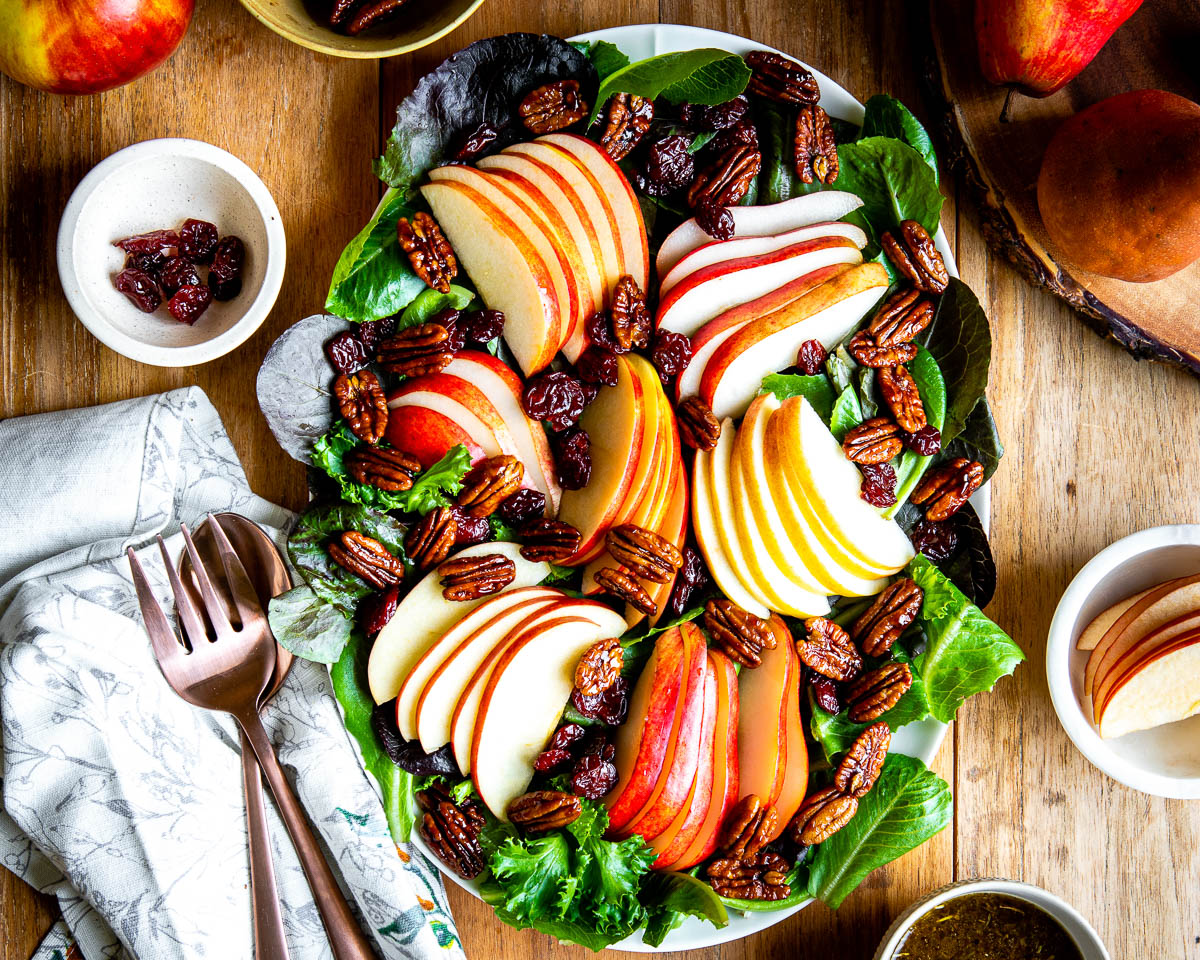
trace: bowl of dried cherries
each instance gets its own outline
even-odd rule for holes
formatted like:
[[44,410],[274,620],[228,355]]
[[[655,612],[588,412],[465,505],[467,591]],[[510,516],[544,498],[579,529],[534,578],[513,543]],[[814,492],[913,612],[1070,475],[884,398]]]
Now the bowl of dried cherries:
[[282,281],[286,257],[285,235],[279,211],[264,183],[245,163],[217,146],[189,139],[156,139],[135,144],[109,156],[88,173],[73,192],[60,222],[57,256],[62,288],[76,316],[103,344],[132,359],[157,366],[191,366],[221,357],[254,334],[275,303]]

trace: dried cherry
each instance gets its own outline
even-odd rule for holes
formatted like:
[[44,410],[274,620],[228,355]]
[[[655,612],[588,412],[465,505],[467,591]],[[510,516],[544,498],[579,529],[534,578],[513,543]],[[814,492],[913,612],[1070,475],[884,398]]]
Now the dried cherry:
[[576,360],[575,369],[581,381],[595,385],[616,386],[619,379],[619,367],[616,352],[594,344],[584,350]]
[[169,250],[178,248],[180,241],[180,236],[173,230],[157,230],[124,238],[114,241],[114,245],[128,253],[157,254],[165,256]]
[[168,259],[163,263],[158,274],[158,278],[164,297],[171,297],[183,286],[197,286],[201,284],[201,279],[193,263],[184,256],[177,256]]
[[368,595],[360,604],[358,610],[360,622],[364,631],[370,636],[377,634],[390,620],[395,613],[399,602],[399,587],[392,585],[381,591]]
[[828,358],[828,352],[821,342],[815,338],[802,342],[797,354],[795,366],[801,374],[812,376],[821,372]]
[[531,488],[521,488],[502,501],[498,509],[499,518],[511,526],[518,526],[529,520],[544,515],[546,504],[546,498],[544,494]]
[[548,772],[557,768],[573,758],[570,750],[559,748],[549,748],[539,753],[535,758],[533,764],[534,770],[538,772]]
[[555,457],[559,482],[563,489],[576,490],[584,488],[590,479],[592,464],[590,450],[590,439],[587,433],[579,428],[572,428],[551,438],[551,443]]
[[499,131],[485,121],[472,131],[468,132],[452,154],[452,163],[467,163],[480,157],[488,151],[499,135]]
[[571,789],[574,794],[592,800],[598,800],[605,796],[616,784],[618,777],[617,768],[611,759],[606,759],[600,754],[588,753],[578,759],[571,775]]
[[703,105],[688,103],[683,104],[680,109],[681,120],[698,130],[722,130],[739,124],[747,114],[749,107],[749,99],[743,94],[723,103],[715,105]]
[[361,340],[348,330],[337,335],[325,344],[325,351],[331,364],[337,372],[348,376],[361,370],[368,364],[369,360],[365,347]]
[[858,465],[864,478],[860,495],[867,502],[877,507],[887,507],[896,504],[896,487],[897,477],[894,469],[889,463],[881,464],[864,464]]
[[927,424],[911,434],[902,434],[905,445],[911,450],[921,456],[931,456],[938,453],[941,448],[941,435],[939,430],[931,424]]
[[228,268],[218,268],[214,265],[209,272],[207,283],[213,298],[222,302],[234,299],[241,292],[242,280],[240,275],[233,275],[229,273]]
[[585,333],[590,344],[617,353],[622,353],[626,352],[616,340],[612,330],[611,319],[606,313],[598,312],[589,317],[585,323]]
[[583,739],[588,731],[581,725],[576,723],[568,723],[557,729],[549,743],[547,748],[560,748],[565,749],[570,747]]
[[837,682],[814,672],[805,667],[805,672],[816,703],[827,713],[835,715],[841,711],[841,702]]
[[400,758],[404,753],[406,744],[398,729],[396,721],[396,700],[392,699],[375,707],[372,712],[370,720],[371,726],[388,756],[394,763],[398,763]]
[[456,325],[456,329],[461,328],[464,337],[465,343],[483,346],[502,335],[505,324],[505,315],[500,310],[480,309],[463,314]]
[[179,254],[194,263],[207,263],[211,261],[217,248],[219,237],[217,227],[210,222],[194,219],[186,219],[179,232]]
[[208,285],[214,298],[221,301],[233,299],[241,291],[245,250],[242,241],[236,236],[229,235],[221,238],[215,249],[208,279]]
[[172,296],[167,305],[168,310],[176,321],[190,325],[194,324],[209,307],[213,299],[213,294],[208,287],[194,284],[190,284],[182,287]]
[[671,331],[660,331],[656,336],[651,352],[651,359],[664,383],[671,381],[686,368],[692,357],[692,346],[690,338],[684,334]]
[[629,701],[629,682],[622,676],[604,692],[591,696],[585,695],[577,689],[573,690],[571,697],[571,703],[578,713],[587,718],[597,720],[606,725],[615,726],[623,722],[628,711]]
[[706,203],[696,208],[694,212],[696,223],[710,236],[717,240],[729,240],[735,235],[735,223],[731,212],[724,206]]
[[663,197],[691,184],[695,177],[695,161],[688,149],[691,142],[689,137],[676,134],[657,141],[647,150],[641,169],[635,176],[635,183],[642,192],[655,197]]
[[921,518],[914,526],[909,535],[913,548],[937,564],[950,558],[958,548],[958,535],[952,524],[947,522],[933,522]]
[[161,304],[162,298],[154,279],[147,273],[131,266],[117,274],[114,280],[114,287],[126,296],[135,307],[144,312],[151,313]]
[[492,531],[487,517],[474,517],[467,514],[459,507],[455,506],[450,508],[454,513],[456,521],[455,547],[462,547],[485,542],[492,538]]
[[467,338],[466,331],[461,321],[463,316],[462,311],[448,307],[429,317],[428,323],[439,325],[445,328],[449,334],[448,345],[453,354],[465,350]]
[[666,609],[674,617],[678,617],[688,610],[690,604],[700,597],[707,589],[710,583],[709,576],[702,555],[688,543],[682,547],[683,564],[677,574],[669,596]]
[[553,431],[561,432],[577,422],[584,409],[585,401],[579,380],[567,373],[559,371],[542,373],[530,379],[526,384],[523,395],[523,409],[531,419],[546,422]]
[[581,386],[583,390],[585,407],[593,402],[598,394],[600,389],[599,385],[591,383],[585,381],[581,381]]
[[158,273],[168,258],[160,250],[148,253],[142,253],[136,252],[127,254],[123,269],[134,268],[140,270],[153,278],[157,278]]

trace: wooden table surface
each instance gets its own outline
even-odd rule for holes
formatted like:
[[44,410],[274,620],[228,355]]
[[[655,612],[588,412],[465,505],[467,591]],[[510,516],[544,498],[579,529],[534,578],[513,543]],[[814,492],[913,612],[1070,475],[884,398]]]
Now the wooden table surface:
[[[695,0],[592,0],[585,4],[488,0],[472,20],[426,51],[384,62],[340,60],[311,53],[267,31],[233,0],[201,0],[190,31],[173,60],[147,78],[102,96],[67,99],[38,94],[0,76],[0,415],[11,416],[114,401],[196,383],[206,390],[224,419],[256,493],[296,509],[305,498],[303,470],[276,447],[253,399],[256,369],[271,341],[296,319],[321,309],[329,275],[343,245],[369,217],[382,189],[369,168],[390,128],[394,106],[418,77],[455,49],[477,38],[518,29],[568,35],[594,28],[659,20],[733,31],[807,59],[861,98],[884,90],[920,108],[913,38],[903,4],[874,0],[757,0],[750,4]],[[945,883],[974,876],[1016,877],[1057,891],[1094,923],[1115,958],[1200,959],[1200,804],[1146,797],[1105,777],[1076,752],[1052,714],[1043,665],[1046,632],[1059,595],[1075,572],[1098,550],[1121,536],[1158,523],[1200,520],[1193,483],[1200,472],[1200,383],[1180,371],[1138,363],[1090,332],[1056,300],[1030,286],[986,249],[973,210],[955,208],[955,186],[948,181],[943,225],[953,238],[962,275],[986,305],[996,340],[990,396],[1008,453],[993,483],[993,544],[999,568],[999,590],[989,612],[1030,655],[1014,677],[968,702],[934,763],[955,793],[954,825],[916,851],[872,875],[836,914],[817,904],[753,939],[691,954],[697,960],[802,957],[869,958],[886,926],[911,901]],[[230,150],[258,171],[279,202],[288,236],[289,264],[278,304],[257,335],[229,356],[195,369],[169,370],[140,365],[103,347],[74,319],[59,288],[54,255],[58,219],[73,187],[94,163],[129,143],[160,136],[198,137]],[[586,955],[501,925],[482,904],[450,888],[467,956],[488,959]],[[26,960],[54,917],[53,905],[0,869],[0,960]]]

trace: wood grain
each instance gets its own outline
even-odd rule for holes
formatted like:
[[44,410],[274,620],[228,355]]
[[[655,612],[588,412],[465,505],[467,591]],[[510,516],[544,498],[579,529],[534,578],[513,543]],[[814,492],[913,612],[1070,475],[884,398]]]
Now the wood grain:
[[[805,57],[861,98],[884,90],[920,109],[915,68],[919,46],[904,5],[877,0],[765,0],[737,6],[708,0],[596,0],[585,6],[489,0],[474,18],[431,49],[375,65],[311,55],[266,31],[230,0],[208,0],[175,58],[166,68],[121,91],[82,101],[45,97],[0,78],[0,121],[5,132],[0,170],[0,412],[7,416],[106,401],[195,382],[206,388],[224,418],[256,492],[295,508],[303,499],[303,471],[276,449],[253,402],[253,374],[271,339],[295,319],[320,309],[329,272],[342,246],[367,218],[381,191],[369,166],[393,120],[395,103],[437,60],[473,39],[510,30],[544,30],[564,35],[605,26],[660,20],[733,31]],[[950,182],[943,223],[955,243],[961,273],[987,306],[996,340],[991,397],[1009,453],[994,481],[993,539],[1001,580],[991,613],[1030,653],[1017,675],[966,706],[934,763],[957,795],[954,826],[870,879],[835,914],[817,904],[751,940],[688,954],[698,960],[754,960],[824,956],[868,960],[888,923],[913,899],[956,878],[993,874],[1039,882],[1074,902],[1100,929],[1114,958],[1200,959],[1200,807],[1149,799],[1103,777],[1076,753],[1053,717],[1042,666],[1046,629],[1062,588],[1094,551],[1130,531],[1158,523],[1200,519],[1189,479],[1200,469],[1200,413],[1194,381],[1175,370],[1141,364],[1087,332],[1061,303],[1023,281],[1008,263],[988,253],[974,209],[958,210]],[[258,335],[229,357],[194,370],[168,371],[133,364],[99,345],[73,318],[59,290],[52,256],[57,219],[73,186],[92,164],[129,142],[160,135],[188,135],[224,145],[259,170],[279,202],[288,232],[290,263],[279,304]],[[450,897],[469,958],[508,960],[589,955],[501,925],[481,903],[451,887]],[[51,906],[0,870],[0,960],[26,960],[52,918]]]

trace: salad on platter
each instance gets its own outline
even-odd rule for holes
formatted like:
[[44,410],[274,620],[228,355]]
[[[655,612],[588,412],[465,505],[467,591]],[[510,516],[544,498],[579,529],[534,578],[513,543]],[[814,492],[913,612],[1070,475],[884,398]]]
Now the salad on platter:
[[347,726],[379,788],[395,841],[416,838],[508,923],[597,949],[634,937],[657,947],[689,916],[722,928],[748,913],[786,914],[814,897],[836,908],[868,874],[930,838],[951,821],[951,789],[918,758],[891,749],[894,732],[920,721],[942,725],[1025,658],[1017,645],[981,612],[995,590],[996,568],[972,499],[1003,456],[985,394],[992,347],[988,321],[970,289],[953,275],[935,241],[942,201],[933,146],[917,119],[892,97],[872,96],[859,125],[825,113],[819,81],[801,63],[773,52],[694,49],[633,61],[614,43],[512,33],[471,43],[424,77],[403,103],[377,172],[388,188],[375,213],[336,262],[325,309],[286,330],[264,358],[258,401],[283,449],[308,466],[312,499],[292,530],[287,551],[303,582],[270,604],[275,638],[295,655],[328,664]]

